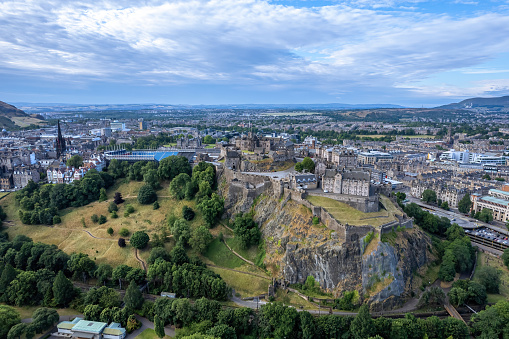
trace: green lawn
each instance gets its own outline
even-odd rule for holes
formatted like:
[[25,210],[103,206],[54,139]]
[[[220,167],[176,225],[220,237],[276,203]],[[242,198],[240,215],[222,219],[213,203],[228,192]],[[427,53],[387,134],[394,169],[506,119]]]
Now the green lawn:
[[[134,338],[143,339],[159,339],[159,337],[158,337],[153,329],[148,328],[143,331],[137,336]],[[165,336],[164,338],[170,338],[169,336]]]
[[270,284],[271,280],[242,273],[214,267],[210,267],[211,270],[220,275],[227,284],[243,297],[250,297],[259,295],[263,293],[267,293],[269,284]]
[[228,249],[224,244],[220,242],[218,238],[215,238],[209,245],[206,252],[205,251],[204,256],[214,263],[214,264],[218,266],[230,268],[234,268],[242,266],[245,262],[232,253]]
[[314,196],[310,195],[306,199],[316,206],[320,206],[324,208],[337,220],[342,223],[347,223],[350,225],[354,225],[358,226],[365,225],[378,226],[396,220],[393,214],[385,210],[381,210],[378,212],[368,213],[364,213],[346,204],[333,199],[319,196]]
[[225,239],[228,245],[239,254],[246,259],[254,262],[259,251],[257,246],[251,246],[250,248],[244,249],[241,246],[240,241],[236,238],[227,238],[229,239]]

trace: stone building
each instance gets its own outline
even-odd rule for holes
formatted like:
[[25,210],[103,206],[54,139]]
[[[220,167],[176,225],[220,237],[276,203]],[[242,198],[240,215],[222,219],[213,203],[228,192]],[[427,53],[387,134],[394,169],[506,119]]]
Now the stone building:
[[447,202],[450,208],[457,208],[459,201],[470,191],[465,188],[457,188],[454,186],[445,184],[443,181],[431,182],[423,181],[419,181],[421,180],[412,182],[410,193],[412,196],[421,199],[424,191],[428,189],[436,192],[437,198],[443,202]]
[[29,184],[27,183],[31,180],[37,183],[40,181],[40,174],[37,170],[29,168],[18,168],[13,171],[13,184],[16,189],[20,189],[23,188]]
[[201,138],[192,138],[182,137],[178,139],[177,140],[177,148],[186,149],[190,149],[201,148],[202,146]]
[[498,221],[505,222],[509,222],[509,192],[502,191],[500,190],[492,189],[488,191],[488,195],[483,196],[480,194],[472,194],[473,208],[474,212],[481,212],[485,208],[491,210],[493,214],[493,219]]
[[361,170],[343,170],[337,171],[332,169],[326,170],[322,180],[322,188],[324,192],[329,193],[327,192],[333,193],[351,195],[362,196],[366,197],[374,194],[374,188],[371,184],[370,179],[370,172]]

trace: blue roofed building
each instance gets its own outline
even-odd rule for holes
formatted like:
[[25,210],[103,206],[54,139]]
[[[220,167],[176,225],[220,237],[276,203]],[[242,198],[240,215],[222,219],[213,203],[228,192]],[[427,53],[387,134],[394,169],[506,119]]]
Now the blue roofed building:
[[52,334],[53,337],[59,337],[77,339],[122,339],[126,337],[126,330],[118,323],[111,323],[108,327],[108,324],[104,322],[100,322],[85,320],[77,317],[72,321],[63,321],[57,325],[57,332]]

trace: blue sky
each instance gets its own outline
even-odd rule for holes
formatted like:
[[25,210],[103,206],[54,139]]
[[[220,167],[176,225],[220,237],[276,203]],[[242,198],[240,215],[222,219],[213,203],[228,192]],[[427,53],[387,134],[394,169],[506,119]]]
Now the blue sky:
[[137,0],[68,1],[60,0],[15,0],[0,2],[0,100],[8,102],[215,104],[240,103],[390,103],[416,107],[439,105],[471,97],[509,95],[509,0],[328,0],[323,1],[303,0],[187,0],[183,1]]

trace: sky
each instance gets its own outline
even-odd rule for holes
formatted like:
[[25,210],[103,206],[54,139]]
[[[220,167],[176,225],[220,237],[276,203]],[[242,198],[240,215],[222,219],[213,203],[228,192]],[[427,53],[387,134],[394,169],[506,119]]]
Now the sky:
[[410,107],[430,107],[470,98],[509,95],[509,0],[210,0],[161,1],[157,0],[97,0],[88,2],[63,0],[0,0],[0,100],[7,102],[102,104],[160,103],[165,104],[254,104],[301,103],[398,104]]

